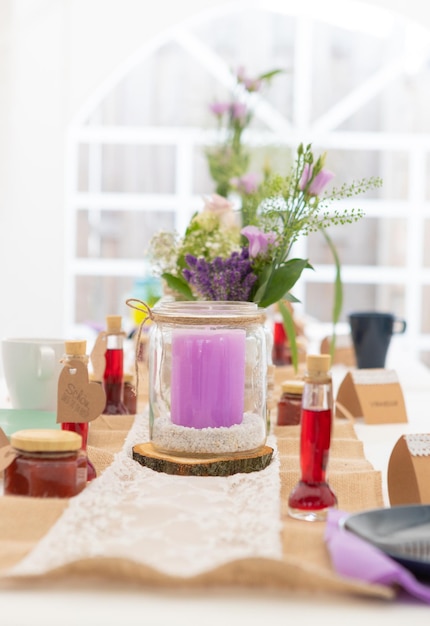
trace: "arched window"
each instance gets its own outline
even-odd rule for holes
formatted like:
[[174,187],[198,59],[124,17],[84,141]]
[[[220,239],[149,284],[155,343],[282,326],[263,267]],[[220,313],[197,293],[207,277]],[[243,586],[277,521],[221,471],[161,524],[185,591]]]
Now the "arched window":
[[[254,120],[244,139],[252,146],[254,163],[260,167],[267,157],[275,170],[287,173],[293,152],[300,142],[311,142],[316,153],[327,151],[327,165],[336,175],[336,185],[371,176],[382,176],[383,188],[349,201],[365,210],[366,217],[356,224],[331,231],[342,262],[345,294],[344,317],[353,309],[378,309],[391,311],[408,319],[408,345],[413,353],[430,363],[430,317],[425,314],[430,302],[430,254],[425,243],[430,239],[429,165],[430,139],[427,105],[430,90],[429,33],[404,17],[366,4],[338,1],[296,3],[268,0],[261,2],[242,2],[206,12],[175,27],[142,47],[101,86],[70,128],[68,146],[68,197],[67,327],[90,322],[101,323],[107,311],[126,313],[125,298],[132,293],[134,281],[148,273],[144,254],[154,231],[177,228],[181,233],[193,212],[202,206],[201,195],[213,192],[203,148],[218,139],[207,105],[214,98],[225,98],[234,81],[233,70],[243,64],[251,74],[279,67],[285,72],[274,80],[256,106]],[[294,292],[306,314],[328,323],[331,316],[334,267],[323,238],[316,235],[300,241],[300,254],[308,256],[316,271],[304,273]]]

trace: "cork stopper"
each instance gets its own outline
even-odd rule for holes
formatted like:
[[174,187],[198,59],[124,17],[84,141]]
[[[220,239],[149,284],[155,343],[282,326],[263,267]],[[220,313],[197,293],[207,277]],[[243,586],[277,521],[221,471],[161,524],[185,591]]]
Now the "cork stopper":
[[282,382],[281,387],[282,393],[286,393],[299,396],[303,395],[304,385],[304,381],[302,380],[290,379],[292,380],[286,380]]
[[315,379],[321,382],[325,382],[330,380],[330,376],[329,371],[331,363],[331,356],[328,354],[316,354],[314,355],[307,355],[306,360],[306,379]]
[[82,437],[77,433],[59,429],[28,429],[17,431],[10,436],[10,442],[13,448],[29,452],[49,452],[72,451],[79,450],[82,445]]
[[122,316],[120,315],[108,315],[106,318],[106,328],[108,333],[111,334],[117,334],[121,332],[122,328]]
[[71,340],[65,342],[65,352],[67,355],[82,356],[86,355],[86,340]]

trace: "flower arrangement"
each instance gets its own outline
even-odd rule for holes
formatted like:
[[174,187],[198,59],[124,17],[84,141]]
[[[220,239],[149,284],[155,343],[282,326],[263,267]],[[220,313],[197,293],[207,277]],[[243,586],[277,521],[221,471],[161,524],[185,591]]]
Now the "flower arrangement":
[[240,209],[236,213],[232,203],[217,194],[205,199],[203,210],[195,214],[182,238],[174,234],[160,233],[154,236],[151,242],[151,255],[154,265],[170,288],[179,293],[186,299],[245,300],[256,302],[260,307],[267,307],[282,299],[295,301],[290,291],[305,268],[312,268],[307,259],[291,259],[290,254],[293,244],[300,237],[319,230],[323,232],[331,225],[355,222],[363,215],[361,209],[328,210],[333,201],[363,193],[370,188],[380,186],[380,178],[367,179],[326,192],[326,187],[334,175],[324,167],[325,154],[315,159],[310,146],[299,145],[296,160],[289,176],[271,175],[248,198],[245,212]]
[[271,82],[272,78],[281,73],[281,69],[275,69],[261,74],[254,78],[247,75],[241,66],[236,73],[236,82],[230,101],[214,101],[208,106],[215,119],[221,139],[218,145],[207,149],[205,153],[207,158],[210,173],[216,185],[216,193],[226,198],[232,190],[247,193],[253,193],[257,185],[257,174],[247,172],[250,162],[250,154],[242,140],[243,133],[252,121],[254,113],[253,109],[254,101],[266,85]]
[[[321,232],[333,254],[336,268],[333,324],[338,321],[342,306],[342,287],[339,258],[327,231],[330,226],[355,222],[364,215],[360,209],[330,209],[331,204],[361,194],[382,184],[379,178],[364,179],[327,190],[334,176],[325,166],[326,154],[315,157],[311,144],[298,146],[294,162],[287,176],[266,172],[260,184],[248,173],[249,155],[242,146],[241,133],[252,117],[248,110],[246,120],[235,113],[237,101],[216,110],[219,117],[228,113],[230,127],[226,142],[207,152],[209,168],[216,184],[217,193],[205,198],[203,209],[194,214],[183,236],[173,233],[158,233],[151,241],[149,255],[155,271],[162,277],[169,288],[185,299],[252,301],[265,308],[277,303],[290,341],[293,363],[297,364],[294,327],[290,309],[284,301],[297,302],[291,291],[305,269],[313,269],[308,259],[291,258],[292,248],[298,238],[317,231]],[[239,73],[239,82],[249,92],[278,72],[274,71],[262,75],[254,82]],[[225,196],[233,189],[240,193],[241,203],[238,209]]]

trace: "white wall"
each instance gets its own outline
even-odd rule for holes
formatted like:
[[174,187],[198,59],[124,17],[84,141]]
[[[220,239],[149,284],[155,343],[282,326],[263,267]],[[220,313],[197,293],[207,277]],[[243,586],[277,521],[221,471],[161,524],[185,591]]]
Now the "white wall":
[[[65,133],[67,126],[98,85],[133,52],[161,31],[181,20],[208,9],[234,4],[235,0],[159,0],[155,3],[143,0],[0,0],[0,295],[0,337],[8,335],[63,336],[63,260],[64,238],[64,163]],[[396,10],[420,22],[430,23],[426,0],[367,0],[367,3]]]

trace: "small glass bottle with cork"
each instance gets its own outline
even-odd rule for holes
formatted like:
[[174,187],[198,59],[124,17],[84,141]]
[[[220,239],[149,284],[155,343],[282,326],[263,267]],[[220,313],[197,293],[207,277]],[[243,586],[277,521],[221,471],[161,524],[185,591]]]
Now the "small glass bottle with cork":
[[337,499],[326,479],[326,475],[331,438],[333,411],[332,378],[329,370],[331,359],[329,354],[307,355],[302,402],[300,444],[300,458],[301,478],[290,494],[288,504],[288,512],[291,517],[308,521],[325,521],[329,509],[337,506]]
[[[70,340],[65,342],[65,353],[62,360],[63,363],[69,363],[72,361],[78,361],[83,363],[88,368],[89,358],[86,352],[86,340]],[[64,430],[78,433],[82,438],[82,450],[86,451],[89,431],[89,422],[62,422],[61,425],[62,430]],[[96,478],[96,469],[88,457],[87,457],[87,480],[90,481]]]
[[119,315],[108,315],[106,318],[106,335],[105,368],[103,376],[103,385],[106,395],[106,405],[103,413],[112,415],[129,414],[129,411],[124,403],[124,357],[123,342],[125,334],[122,330],[122,317]]

